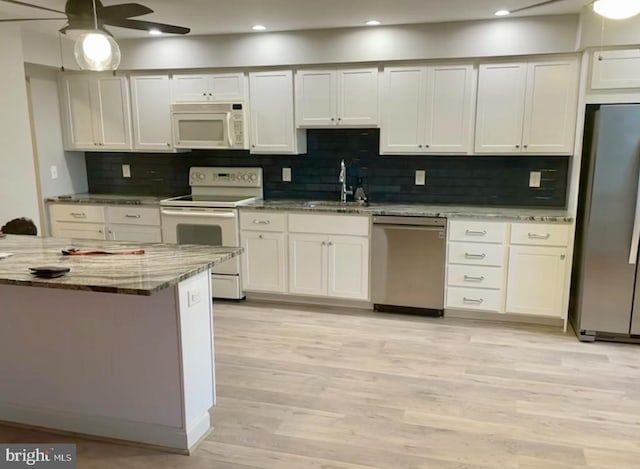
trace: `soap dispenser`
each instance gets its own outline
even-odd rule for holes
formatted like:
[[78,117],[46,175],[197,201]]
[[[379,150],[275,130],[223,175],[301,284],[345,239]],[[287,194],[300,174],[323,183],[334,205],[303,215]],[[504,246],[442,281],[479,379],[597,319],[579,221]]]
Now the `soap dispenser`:
[[358,177],[357,180],[357,187],[354,194],[354,198],[356,202],[357,203],[361,205],[367,205],[368,203],[368,199],[364,190],[362,186],[362,178]]

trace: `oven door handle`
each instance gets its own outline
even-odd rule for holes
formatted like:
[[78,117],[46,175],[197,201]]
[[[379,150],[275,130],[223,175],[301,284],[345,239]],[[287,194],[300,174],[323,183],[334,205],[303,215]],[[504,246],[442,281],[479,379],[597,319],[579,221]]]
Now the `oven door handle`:
[[236,218],[235,212],[190,212],[184,211],[164,210],[163,208],[162,213],[163,215],[176,216],[190,217],[217,218],[226,218],[230,219],[232,218]]

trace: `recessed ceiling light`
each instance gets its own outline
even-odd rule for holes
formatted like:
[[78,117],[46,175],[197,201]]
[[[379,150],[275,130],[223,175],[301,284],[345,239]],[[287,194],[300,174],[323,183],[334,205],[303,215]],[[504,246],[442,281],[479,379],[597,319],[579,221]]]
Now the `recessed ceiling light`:
[[160,30],[156,29],[152,29],[147,32],[151,35],[162,35],[162,32]]
[[267,29],[266,26],[258,24],[257,24],[252,27],[252,29],[255,31],[265,31]]
[[508,10],[502,9],[497,11],[493,14],[496,16],[506,16],[510,14],[510,11]]
[[377,20],[369,20],[365,22],[366,25],[371,26],[376,26],[381,24],[381,22]]

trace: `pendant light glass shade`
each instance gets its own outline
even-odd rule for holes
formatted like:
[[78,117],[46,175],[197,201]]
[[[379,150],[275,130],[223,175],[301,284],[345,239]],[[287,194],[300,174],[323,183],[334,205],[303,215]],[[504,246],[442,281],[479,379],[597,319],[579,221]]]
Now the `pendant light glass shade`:
[[610,19],[627,19],[640,13],[640,0],[598,0],[593,3],[593,10],[600,15]]
[[112,37],[100,30],[94,30],[83,33],[76,39],[74,49],[74,54],[79,67],[83,70],[97,71],[116,70],[120,64],[121,56],[119,46]]

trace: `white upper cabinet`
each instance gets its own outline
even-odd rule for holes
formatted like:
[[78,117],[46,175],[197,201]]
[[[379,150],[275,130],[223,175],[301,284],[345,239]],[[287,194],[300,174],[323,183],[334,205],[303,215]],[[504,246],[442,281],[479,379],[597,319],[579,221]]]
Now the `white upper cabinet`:
[[63,74],[60,78],[64,140],[66,150],[132,150],[130,107],[127,78],[118,76],[90,74]]
[[229,73],[227,74],[177,74],[172,76],[171,83],[171,90],[172,102],[176,103],[185,102],[222,101],[244,101],[246,98],[246,77],[244,73]]
[[251,153],[280,154],[297,154],[306,152],[306,134],[302,131],[296,131],[294,123],[293,73],[288,70],[249,73],[250,90],[251,140]]
[[383,124],[381,130],[381,153],[386,154],[467,153],[471,150],[475,80],[475,73],[472,65],[447,65],[441,66],[388,67],[384,70],[384,87]]
[[133,149],[141,151],[166,151],[172,149],[172,144],[170,110],[170,94],[169,79],[167,75],[142,75],[130,77],[132,108],[133,134]]
[[363,68],[361,69],[317,70],[300,70],[296,72],[296,122],[298,127],[330,127],[334,126],[367,127],[376,127],[378,123],[378,68]]
[[640,48],[602,51],[597,51],[593,53],[591,85],[592,89],[640,88]]
[[533,60],[528,62],[514,63],[484,64],[480,65],[475,149],[476,153],[495,153],[569,154],[573,153],[577,110],[578,82],[578,62],[574,59],[541,61]]

